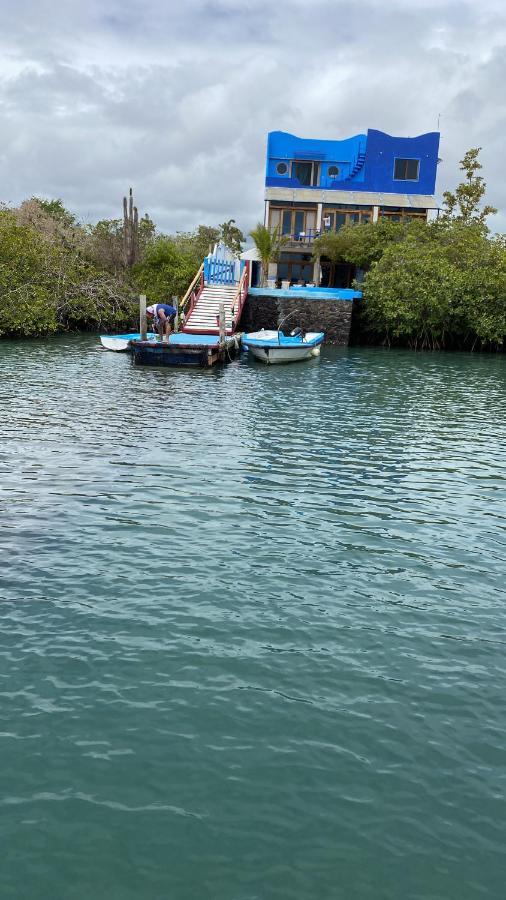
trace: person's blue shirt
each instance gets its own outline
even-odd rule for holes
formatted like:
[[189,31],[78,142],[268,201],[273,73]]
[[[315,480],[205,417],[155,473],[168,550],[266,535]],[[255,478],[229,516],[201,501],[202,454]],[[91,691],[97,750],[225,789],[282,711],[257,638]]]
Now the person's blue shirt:
[[167,318],[170,318],[176,314],[177,310],[173,306],[166,304],[157,304],[156,307],[155,314],[158,315],[159,311],[163,310]]

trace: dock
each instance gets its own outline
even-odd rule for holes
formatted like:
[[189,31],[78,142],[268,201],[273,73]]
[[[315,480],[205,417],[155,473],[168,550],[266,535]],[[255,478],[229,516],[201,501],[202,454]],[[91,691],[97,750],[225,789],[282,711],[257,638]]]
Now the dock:
[[207,368],[231,360],[240,348],[241,337],[238,328],[249,285],[249,264],[245,262],[242,268],[231,252],[223,247],[208,255],[199,269],[181,302],[173,297],[176,314],[174,318],[175,330],[163,340],[147,339],[146,295],[139,295],[139,339],[129,340],[128,345],[133,354],[134,364],[164,367],[186,366]]
[[166,367],[177,366],[210,367],[221,362],[226,362],[235,356],[240,347],[240,336],[237,332],[232,335],[225,335],[221,340],[219,335],[199,334],[177,332],[171,334],[167,343],[156,340],[131,340],[131,346],[134,364],[138,365],[161,366]]

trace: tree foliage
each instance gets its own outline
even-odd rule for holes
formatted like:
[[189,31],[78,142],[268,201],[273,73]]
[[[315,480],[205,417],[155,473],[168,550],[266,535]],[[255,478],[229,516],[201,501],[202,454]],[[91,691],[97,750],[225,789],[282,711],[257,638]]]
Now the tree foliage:
[[182,254],[187,257],[193,257],[195,269],[199,267],[205,256],[209,254],[214,246],[218,241],[220,236],[220,232],[218,228],[204,225],[200,225],[197,229],[191,232],[179,232],[173,236],[169,236],[169,239]]
[[486,189],[485,180],[476,173],[483,168],[478,158],[481,148],[470,148],[460,162],[460,169],[465,175],[464,181],[459,184],[454,192],[447,191],[443,193],[444,207],[444,218],[453,219],[464,224],[474,224],[486,228],[486,220],[489,215],[497,213],[497,209],[490,205],[480,208]]
[[380,259],[389,244],[403,240],[410,231],[420,230],[419,223],[407,223],[403,224],[384,219],[374,223],[365,223],[361,225],[346,225],[337,232],[326,232],[314,241],[313,252],[315,258],[327,257],[332,263],[349,262],[362,269],[367,268]]
[[20,222],[15,213],[4,209],[0,214],[0,335],[34,336],[54,333],[62,330],[101,326],[105,323],[120,327],[130,322],[135,308],[133,291],[128,285],[120,284],[106,273],[99,271],[82,254],[80,248],[69,248],[66,241],[45,230],[38,230],[31,224]]
[[224,245],[230,249],[235,256],[239,257],[242,251],[242,247],[245,242],[245,237],[241,230],[237,226],[234,219],[230,219],[219,226],[219,239]]
[[32,199],[39,207],[44,214],[65,227],[69,228],[75,226],[77,223],[76,217],[65,208],[61,199],[48,199],[33,197]]
[[146,215],[139,219],[138,240],[139,262],[130,270],[126,269],[124,254],[124,222],[120,219],[101,220],[94,225],[82,226],[60,201],[34,197],[14,209],[0,208],[0,335],[43,335],[65,330],[105,328],[109,330],[131,328],[137,320],[138,293],[146,293],[150,301],[161,301],[184,293],[211,246],[221,239],[237,254],[245,239],[232,218],[216,228],[202,224],[192,232],[169,236],[157,234],[153,221]]
[[[92,262],[99,267],[115,275],[123,273],[125,268],[123,229],[123,219],[110,219],[102,220],[95,224],[87,227],[86,253]],[[156,226],[149,216],[145,215],[140,219],[138,228],[139,256],[140,261],[144,259],[147,249],[154,240],[156,233]]]
[[[188,247],[183,250],[172,240],[167,237],[159,237],[148,246],[143,261],[134,267],[133,273],[136,284],[140,291],[148,296],[151,301],[158,302],[167,301],[173,296],[182,296],[195,274],[197,266],[197,259],[195,253]],[[202,262],[200,258],[198,265]]]
[[[482,167],[478,160],[478,149],[467,152],[460,165],[466,177],[454,192],[446,192],[444,213],[437,222],[415,223],[400,230],[397,238],[386,244],[379,258],[372,260],[363,285],[364,299],[363,321],[371,339],[425,349],[486,347],[503,348],[506,337],[506,244],[504,236],[490,237],[485,218],[495,210],[490,206],[481,206],[486,187],[482,177],[475,174]],[[358,264],[360,253],[347,257]],[[369,226],[355,226],[356,233]],[[360,237],[354,246],[360,247]]]
[[209,254],[217,243],[224,243],[237,257],[241,253],[245,238],[242,232],[236,225],[234,219],[230,219],[217,227],[201,225],[192,232],[179,232],[175,235],[168,236],[174,245],[186,255],[192,255],[197,266],[201,264],[205,256]]

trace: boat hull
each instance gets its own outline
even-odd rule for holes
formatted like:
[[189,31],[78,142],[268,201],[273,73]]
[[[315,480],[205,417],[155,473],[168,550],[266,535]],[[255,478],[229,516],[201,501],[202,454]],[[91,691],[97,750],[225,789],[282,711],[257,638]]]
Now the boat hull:
[[[124,352],[131,349],[131,341],[140,339],[140,333],[128,333],[130,334],[116,335],[101,335],[100,338],[101,343],[104,348],[116,352]],[[155,340],[157,336],[153,333],[149,333],[147,337],[150,340]]]
[[305,348],[288,348],[266,347],[266,348],[249,346],[249,350],[254,357],[267,364],[277,364],[301,361],[320,355],[320,346],[313,348],[309,347]]
[[324,333],[320,332],[307,333],[304,337],[294,336],[286,336],[281,332],[263,329],[260,331],[243,335],[242,342],[244,347],[257,359],[267,364],[278,364],[302,361],[319,356],[322,343],[324,339]]

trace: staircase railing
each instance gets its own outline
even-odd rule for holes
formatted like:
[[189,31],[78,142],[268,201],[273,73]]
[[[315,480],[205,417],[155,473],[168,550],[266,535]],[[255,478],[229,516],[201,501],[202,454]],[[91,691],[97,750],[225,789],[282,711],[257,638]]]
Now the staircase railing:
[[183,326],[188,320],[204,287],[204,264],[202,264],[190,285],[179,305],[180,319]]
[[235,331],[240,320],[245,301],[248,293],[249,283],[249,261],[245,261],[245,265],[232,304],[232,322],[231,329],[233,333]]

